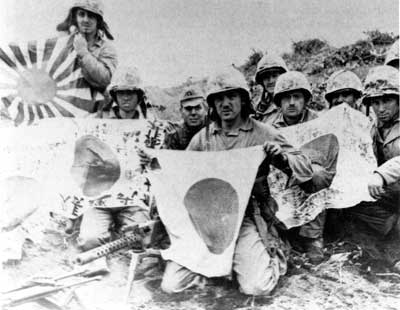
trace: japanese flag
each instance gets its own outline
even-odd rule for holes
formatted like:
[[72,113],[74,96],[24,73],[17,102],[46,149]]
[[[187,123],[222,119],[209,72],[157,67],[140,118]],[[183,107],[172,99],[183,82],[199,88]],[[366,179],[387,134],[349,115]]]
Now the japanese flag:
[[249,199],[259,165],[265,156],[261,146],[250,148],[216,152],[204,152],[159,150],[154,152],[162,168],[150,174],[153,192],[156,198],[159,213],[171,239],[171,247],[161,253],[164,259],[171,260],[186,267],[194,272],[210,277],[222,276],[230,274],[234,250],[239,231]]

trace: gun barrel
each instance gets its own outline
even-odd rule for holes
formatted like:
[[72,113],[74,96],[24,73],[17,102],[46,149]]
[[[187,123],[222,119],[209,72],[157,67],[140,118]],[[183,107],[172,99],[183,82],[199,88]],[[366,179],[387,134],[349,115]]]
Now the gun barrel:
[[74,262],[80,265],[82,265],[92,261],[96,259],[114,252],[126,247],[131,246],[141,239],[137,236],[133,234],[132,235],[128,235],[121,238],[88,251],[80,254],[76,256]]

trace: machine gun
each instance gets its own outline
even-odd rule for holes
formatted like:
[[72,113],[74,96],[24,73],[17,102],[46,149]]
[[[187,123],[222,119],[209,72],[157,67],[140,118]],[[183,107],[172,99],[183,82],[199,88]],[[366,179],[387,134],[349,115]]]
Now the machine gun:
[[88,251],[82,253],[76,256],[74,260],[75,263],[81,265],[88,263],[94,260],[112,253],[124,248],[134,248],[138,252],[144,252],[145,248],[152,243],[154,229],[155,225],[160,222],[157,220],[153,220],[142,223],[128,226],[123,230],[123,236],[116,240],[110,242],[98,247]]

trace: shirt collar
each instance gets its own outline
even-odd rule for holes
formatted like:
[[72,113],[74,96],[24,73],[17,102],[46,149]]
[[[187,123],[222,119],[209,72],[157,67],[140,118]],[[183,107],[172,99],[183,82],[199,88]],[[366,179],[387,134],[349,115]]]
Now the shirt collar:
[[[278,115],[277,119],[274,123],[280,127],[286,127],[290,126],[290,125],[286,123],[285,119],[284,119],[282,111],[280,111]],[[297,124],[304,123],[306,120],[307,116],[309,112],[307,108],[303,111],[301,118]]]
[[[251,118],[247,118],[247,120],[239,127],[230,131],[225,135],[230,136],[238,136],[240,131],[244,131],[245,132],[253,130],[254,126],[254,120]],[[223,133],[222,132],[222,128],[216,123],[218,122],[214,122],[212,125],[211,131],[214,135]]]

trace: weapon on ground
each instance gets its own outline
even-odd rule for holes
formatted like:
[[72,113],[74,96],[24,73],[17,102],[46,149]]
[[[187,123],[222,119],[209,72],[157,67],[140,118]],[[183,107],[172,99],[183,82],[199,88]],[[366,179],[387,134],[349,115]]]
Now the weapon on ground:
[[55,293],[66,290],[66,289],[82,285],[91,282],[100,280],[103,276],[97,276],[87,279],[80,280],[72,283],[61,285],[54,287],[46,287],[41,290],[29,291],[24,294],[19,294],[22,296],[12,297],[6,298],[3,303],[3,306],[9,307],[16,306],[29,302],[36,301],[47,297]]
[[33,277],[24,284],[20,286],[0,292],[3,294],[7,294],[11,293],[32,287],[37,286],[48,286],[50,285],[55,286],[60,281],[69,278],[78,276],[83,277],[91,277],[97,275],[102,275],[110,271],[104,267],[98,268],[84,268],[80,267],[76,269],[65,273],[55,277],[51,277],[35,276]]
[[88,251],[80,254],[76,256],[74,262],[80,265],[85,264],[101,257],[117,251],[124,248],[131,247],[135,245],[139,244],[139,249],[142,250],[144,243],[144,238],[150,235],[152,231],[154,226],[157,221],[153,220],[143,223],[137,224],[127,227],[124,231],[125,235],[117,240],[110,242],[98,247]]

